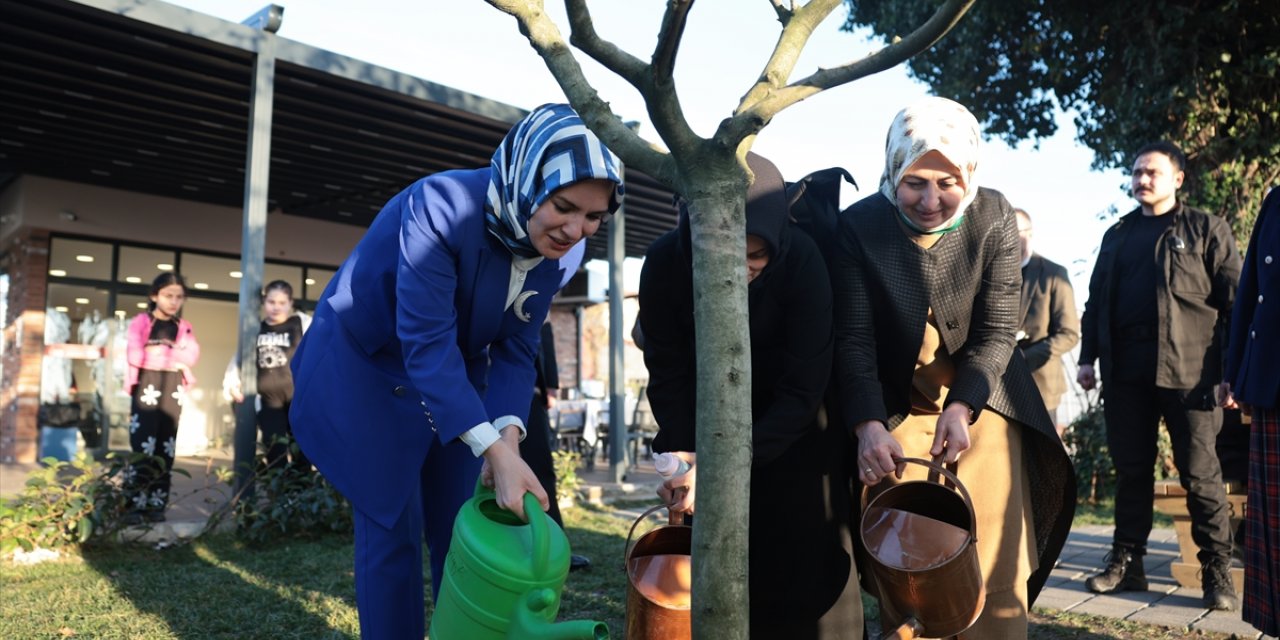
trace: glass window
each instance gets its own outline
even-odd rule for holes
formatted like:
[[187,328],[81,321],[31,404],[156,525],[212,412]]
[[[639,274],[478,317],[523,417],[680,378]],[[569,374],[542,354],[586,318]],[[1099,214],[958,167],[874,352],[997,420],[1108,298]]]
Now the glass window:
[[155,278],[160,272],[173,270],[175,263],[175,255],[173,251],[122,246],[120,250],[120,262],[118,272],[118,281],[134,284],[142,284],[149,287]]
[[187,285],[193,293],[201,291],[211,291],[235,294],[239,293],[241,272],[239,259],[215,257],[191,253],[184,253],[182,261],[182,274],[186,279]]
[[300,298],[303,292],[302,268],[295,266],[266,263],[264,266],[263,286],[275,280],[282,280],[290,284],[293,289],[293,297],[296,299]]
[[[318,300],[327,285],[336,272],[335,270],[316,268],[308,268],[305,283],[305,300]],[[300,295],[297,297],[304,297]]]
[[54,238],[51,242],[49,275],[56,277],[70,277],[103,280],[110,280],[112,265],[112,245],[107,243],[61,238]]
[[117,295],[116,300],[116,307],[112,311],[115,316],[128,320],[139,314],[147,311],[149,301],[147,296],[141,295],[131,295],[122,293]]

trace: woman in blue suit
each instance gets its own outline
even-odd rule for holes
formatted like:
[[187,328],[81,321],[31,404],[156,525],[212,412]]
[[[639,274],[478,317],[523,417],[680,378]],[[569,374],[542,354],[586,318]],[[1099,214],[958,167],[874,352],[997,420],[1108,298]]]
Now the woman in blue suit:
[[482,472],[503,507],[526,519],[521,502],[525,491],[532,492],[547,509],[547,495],[518,452],[535,377],[533,362],[551,299],[579,261],[571,251],[617,210],[623,193],[620,163],[568,105],[542,105],[514,126],[495,153],[489,168],[440,172],[419,180],[388,202],[322,294],[312,324],[292,363],[296,395],[289,415],[299,444],[320,471],[352,502],[355,525],[355,574],[362,638],[423,638],[425,632],[421,542],[426,531],[434,587],[437,595],[454,518]]

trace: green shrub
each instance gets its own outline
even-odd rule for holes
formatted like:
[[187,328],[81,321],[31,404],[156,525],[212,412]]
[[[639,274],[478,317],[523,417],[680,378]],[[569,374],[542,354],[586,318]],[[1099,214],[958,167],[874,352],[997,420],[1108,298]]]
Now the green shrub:
[[[228,516],[232,517],[238,535],[252,542],[265,542],[273,539],[293,537],[310,537],[333,533],[350,533],[353,529],[351,507],[345,498],[317,471],[301,471],[283,464],[268,467],[264,451],[260,451],[256,458],[256,470],[250,482],[222,509],[210,516],[209,529]],[[225,481],[231,482],[231,471],[219,470]],[[297,444],[290,439],[288,446],[296,452]]]
[[[130,496],[148,487],[129,486],[136,466],[143,463],[164,465],[164,459],[140,453],[106,455],[105,464],[96,463],[87,453],[82,452],[71,462],[59,461],[51,457],[41,461],[44,466],[29,475],[23,491],[10,501],[0,505],[0,555],[6,555],[20,547],[28,552],[36,548],[55,549],[111,539],[124,526],[124,517],[131,509]],[[184,469],[173,469],[174,473],[189,475]]]
[[556,478],[556,499],[564,498],[576,495],[582,484],[576,472],[581,460],[581,453],[565,450],[552,451],[553,466]]

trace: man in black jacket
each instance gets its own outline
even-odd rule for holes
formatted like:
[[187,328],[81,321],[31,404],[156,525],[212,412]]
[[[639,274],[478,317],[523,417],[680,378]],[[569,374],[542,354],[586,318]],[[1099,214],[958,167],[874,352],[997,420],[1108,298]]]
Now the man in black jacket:
[[1186,489],[1193,538],[1199,549],[1205,605],[1213,609],[1234,610],[1239,604],[1229,572],[1232,545],[1228,509],[1214,442],[1223,418],[1215,397],[1222,377],[1222,347],[1241,264],[1229,227],[1222,219],[1180,203],[1176,194],[1184,179],[1185,155],[1173,144],[1159,141],[1139,149],[1133,168],[1132,191],[1141,206],[1118,220],[1104,235],[1092,277],[1082,322],[1083,335],[1078,382],[1087,390],[1098,383],[1093,364],[1100,357],[1108,445],[1117,476],[1114,541],[1107,568],[1087,582],[1089,590],[1100,593],[1148,588],[1142,561],[1152,522],[1157,429],[1161,416],[1165,420],[1182,486]]

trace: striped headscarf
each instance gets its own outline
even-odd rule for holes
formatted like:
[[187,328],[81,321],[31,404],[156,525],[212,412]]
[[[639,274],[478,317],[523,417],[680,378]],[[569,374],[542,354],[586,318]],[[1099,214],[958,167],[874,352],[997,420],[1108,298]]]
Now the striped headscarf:
[[556,190],[581,180],[604,179],[617,184],[609,208],[610,213],[617,211],[624,194],[620,160],[590,131],[572,108],[566,104],[547,104],[536,108],[511,129],[493,155],[486,207],[486,228],[518,258],[541,258],[528,237],[528,223],[534,212]]
[[977,195],[978,189],[976,174],[980,152],[981,133],[977,120],[964,106],[951,100],[938,97],[928,97],[909,106],[898,113],[889,130],[886,141],[886,165],[880,184],[880,192],[898,208],[897,189],[904,175],[915,162],[930,151],[938,151],[953,165],[958,168],[965,192],[955,215],[935,229],[920,229],[899,209],[900,218],[912,229],[921,233],[943,233],[959,226],[965,210]]

